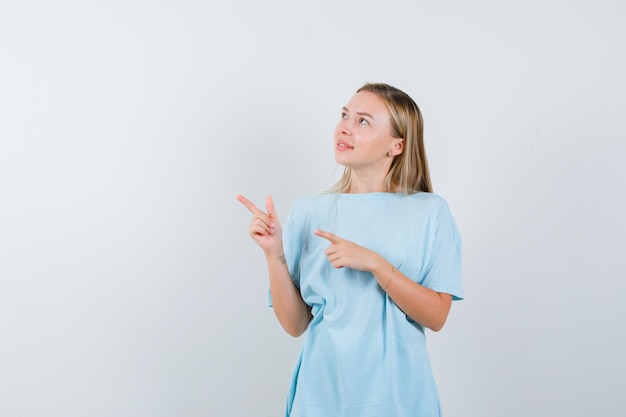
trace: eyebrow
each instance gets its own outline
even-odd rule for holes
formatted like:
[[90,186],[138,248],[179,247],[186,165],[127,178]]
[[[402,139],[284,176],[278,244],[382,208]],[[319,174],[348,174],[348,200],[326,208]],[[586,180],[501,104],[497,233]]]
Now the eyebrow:
[[[357,115],[364,116],[368,117],[373,120],[376,120],[372,115],[366,112],[356,112]],[[349,109],[345,106],[341,109],[349,113]]]

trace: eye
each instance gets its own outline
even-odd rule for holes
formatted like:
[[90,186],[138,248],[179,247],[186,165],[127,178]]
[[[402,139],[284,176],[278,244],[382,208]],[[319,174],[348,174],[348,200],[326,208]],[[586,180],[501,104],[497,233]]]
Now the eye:
[[341,115],[341,119],[347,119],[348,117],[347,113],[346,112],[342,112]]
[[364,118],[359,118],[358,123],[362,125],[369,125],[369,122]]

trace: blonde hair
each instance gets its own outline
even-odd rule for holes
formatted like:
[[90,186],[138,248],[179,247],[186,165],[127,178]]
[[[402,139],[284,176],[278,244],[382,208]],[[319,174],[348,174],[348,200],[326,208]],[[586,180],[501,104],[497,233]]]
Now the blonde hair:
[[[381,83],[367,83],[357,90],[357,93],[367,91],[377,95],[385,104],[389,112],[391,120],[391,132],[393,137],[404,139],[404,148],[401,154],[395,156],[385,180],[387,192],[402,192],[406,194],[421,192],[433,192],[423,138],[423,120],[420,110],[412,98],[402,91],[389,85]],[[342,193],[349,191],[351,183],[350,176],[350,168],[346,167],[342,177],[329,191]]]

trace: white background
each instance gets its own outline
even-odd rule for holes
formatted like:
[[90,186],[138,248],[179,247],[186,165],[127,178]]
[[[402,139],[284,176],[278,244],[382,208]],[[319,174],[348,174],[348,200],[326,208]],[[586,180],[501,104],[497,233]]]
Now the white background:
[[332,158],[332,132],[341,108],[364,81],[385,81],[407,91],[420,105],[426,121],[426,143],[436,192],[448,201],[463,235],[466,300],[455,303],[444,331],[429,334],[429,347],[446,417],[622,416],[626,360],[624,259],[626,64],[624,50],[626,6],[620,1],[323,1],[303,3],[284,0],[212,2],[208,1],[1,1],[0,15],[0,417],[63,416],[282,416],[291,370],[302,340],[286,336],[266,305],[267,282],[262,253],[247,236],[249,214],[234,198],[240,192],[259,204],[271,193],[283,220],[295,199],[328,188],[341,173]]

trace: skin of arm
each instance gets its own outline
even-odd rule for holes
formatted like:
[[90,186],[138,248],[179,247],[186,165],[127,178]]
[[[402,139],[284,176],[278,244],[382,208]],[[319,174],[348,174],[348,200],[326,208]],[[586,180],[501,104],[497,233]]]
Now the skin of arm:
[[311,309],[304,301],[299,291],[293,283],[281,250],[279,256],[278,253],[266,253],[266,260],[268,269],[273,309],[276,316],[284,330],[293,337],[297,337],[305,332],[312,317],[311,313]]
[[386,260],[382,256],[375,252],[328,232],[317,230],[315,235],[326,239],[331,243],[325,252],[333,267],[338,268],[348,267],[354,269],[371,272],[379,284],[402,311],[413,320],[434,331],[439,331],[444,325],[451,307],[452,298],[450,294],[436,292],[415,282],[396,269]]
[[284,257],[282,241],[282,230],[271,196],[266,199],[266,212],[262,211],[241,194],[236,198],[254,215],[249,227],[249,235],[262,248],[265,255],[269,276],[270,288],[272,299],[273,311],[284,330],[293,337],[297,337],[305,332],[312,317],[310,307],[304,301],[299,291],[293,283]]
[[396,269],[377,253],[374,258],[378,258],[378,261],[374,261],[372,269],[370,270],[383,288],[400,309],[412,319],[435,332],[439,331],[443,328],[451,307],[452,297],[450,294],[436,292],[415,282]]

